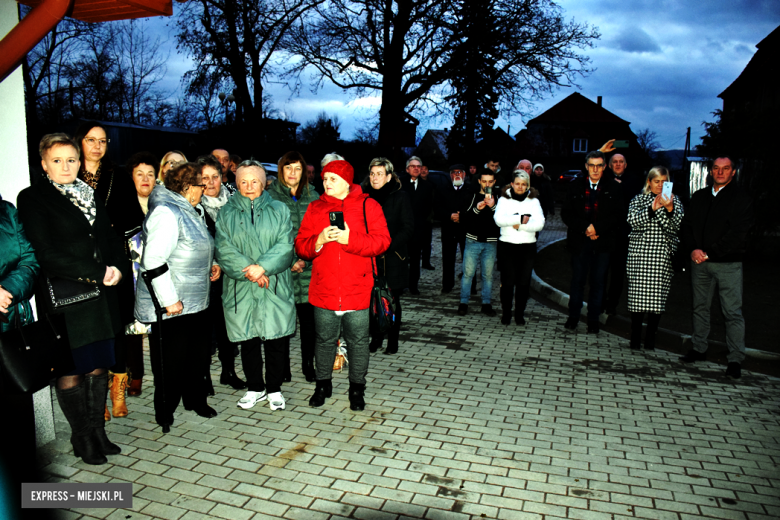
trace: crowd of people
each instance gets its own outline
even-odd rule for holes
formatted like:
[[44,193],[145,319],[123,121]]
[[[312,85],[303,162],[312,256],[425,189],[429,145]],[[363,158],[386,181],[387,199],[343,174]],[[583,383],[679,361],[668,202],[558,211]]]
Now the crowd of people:
[[[333,393],[332,370],[341,344],[347,348],[350,409],[363,411],[370,354],[380,350],[387,336],[385,355],[398,353],[404,291],[418,296],[421,269],[437,269],[431,264],[432,218],[441,222],[441,293],[455,289],[457,249],[462,258],[458,315],[465,316],[480,272],[482,315],[496,317],[491,300],[495,266],[500,272],[500,323],[523,327],[539,233],[555,210],[554,192],[543,165],[521,159],[510,175],[501,175],[498,160],[488,160],[482,168],[451,165],[448,185],[433,185],[420,158],[410,156],[400,177],[387,157],[371,160],[362,184],[355,184],[354,166],[335,153],[322,158],[320,180],[301,154],[292,150],[278,159],[275,181],[260,161],[242,159],[219,148],[190,162],[181,151],[170,151],[159,161],[146,151],[130,156],[123,169],[107,159],[109,140],[102,125],[85,122],[74,135],[48,134],[39,142],[43,175],[17,197],[18,213],[8,202],[0,205],[4,257],[0,274],[0,310],[4,329],[31,320],[29,299],[35,290],[40,313],[63,314],[75,368],[55,380],[56,397],[70,425],[74,453],[89,464],[102,464],[122,450],[105,435],[105,420],[128,415],[126,396],[143,393],[143,335],[148,334],[153,377],[155,419],[165,433],[173,426],[178,405],[205,418],[219,415],[207,402],[215,394],[210,374],[211,357],[216,351],[221,365],[220,383],[245,392],[236,405],[247,410],[266,400],[273,411],[287,407],[281,387],[291,381],[290,340],[299,330],[302,374],[314,387],[309,406],[321,407]],[[643,183],[627,173],[625,156],[612,154],[606,171],[611,142],[586,156],[586,172],[571,182],[561,209],[572,266],[569,312],[564,329],[577,329],[589,278],[587,332],[598,334],[601,311],[614,312],[627,271],[632,349],[641,349],[643,322],[647,322],[643,347],[652,350],[674,273],[672,261],[682,238],[692,261],[694,285],[694,348],[681,360],[692,363],[706,358],[710,302],[717,283],[727,321],[730,377],[738,377],[745,350],[741,303],[741,257],[752,218],[750,200],[734,182],[734,164],[728,157],[714,160],[712,189],[697,191],[684,218],[681,200],[664,189],[670,173],[663,167],[651,168]],[[370,328],[370,301],[377,276],[389,286],[395,317],[386,334]],[[69,304],[53,305],[54,294],[68,290]],[[236,374],[237,351],[246,381]]]

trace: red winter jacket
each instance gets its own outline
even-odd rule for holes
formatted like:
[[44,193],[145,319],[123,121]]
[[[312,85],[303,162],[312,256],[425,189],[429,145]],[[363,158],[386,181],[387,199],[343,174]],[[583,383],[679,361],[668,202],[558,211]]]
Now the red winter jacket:
[[[310,204],[301,223],[295,242],[297,257],[313,262],[311,283],[309,287],[309,303],[320,308],[336,311],[361,310],[369,307],[371,290],[373,286],[372,259],[384,253],[390,245],[391,240],[381,205],[362,192],[360,185],[352,185],[349,193],[343,201],[325,194]],[[318,236],[322,230],[330,225],[329,212],[342,211],[349,230],[349,240],[346,246],[335,241],[327,243],[316,253],[315,246]],[[364,199],[368,231],[367,235],[363,212]]]

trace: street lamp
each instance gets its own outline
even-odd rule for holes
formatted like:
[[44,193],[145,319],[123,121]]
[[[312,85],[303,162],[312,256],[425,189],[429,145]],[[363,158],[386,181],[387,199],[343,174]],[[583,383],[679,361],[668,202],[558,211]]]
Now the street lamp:
[[235,101],[235,96],[232,94],[227,95],[221,91],[218,95],[220,101],[225,105],[225,118],[226,126],[230,125],[229,124],[229,117],[228,108],[229,104]]

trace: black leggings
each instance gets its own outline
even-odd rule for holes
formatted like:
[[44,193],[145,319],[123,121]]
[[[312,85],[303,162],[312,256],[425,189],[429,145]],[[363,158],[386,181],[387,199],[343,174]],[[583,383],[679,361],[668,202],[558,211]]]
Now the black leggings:
[[500,296],[503,314],[511,317],[513,298],[515,301],[515,316],[522,316],[526,307],[530,289],[530,282],[537,250],[537,243],[514,244],[498,241],[498,261],[501,283]]

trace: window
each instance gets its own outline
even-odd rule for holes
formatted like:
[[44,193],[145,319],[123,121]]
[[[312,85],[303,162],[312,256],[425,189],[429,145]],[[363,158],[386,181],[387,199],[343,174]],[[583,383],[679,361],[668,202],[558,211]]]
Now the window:
[[588,139],[573,139],[573,153],[586,153],[587,151]]

